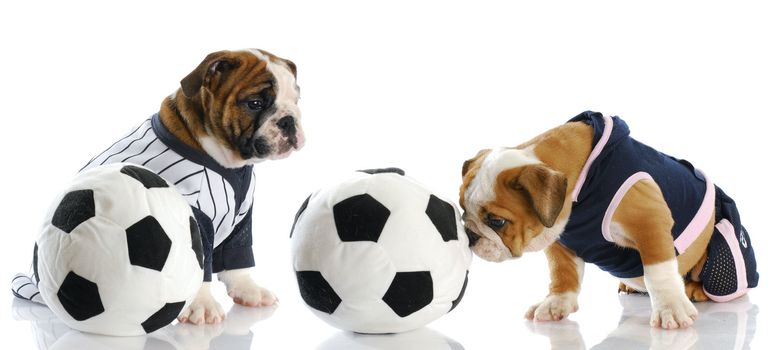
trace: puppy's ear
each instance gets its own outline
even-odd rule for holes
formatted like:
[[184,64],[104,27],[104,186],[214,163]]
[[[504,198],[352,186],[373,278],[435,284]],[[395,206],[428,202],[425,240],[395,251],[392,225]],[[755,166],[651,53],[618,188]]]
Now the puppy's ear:
[[467,173],[469,170],[470,165],[471,165],[474,160],[475,159],[468,159],[470,160],[466,160],[463,164],[462,171],[462,177],[464,177]]
[[541,223],[546,227],[552,227],[562,209],[566,195],[567,181],[566,177],[561,173],[551,169],[543,164],[524,166],[517,178],[511,180],[508,184],[513,190],[522,191],[526,194]]
[[291,61],[287,59],[282,59],[282,60],[287,66],[290,70],[295,78],[297,78],[297,68],[294,62]]
[[463,177],[467,174],[470,169],[471,165],[477,160],[491,152],[491,149],[484,149],[480,151],[479,151],[476,156],[472,158],[467,160],[463,163],[462,172],[462,177]]
[[199,66],[184,78],[180,82],[183,94],[189,99],[198,94],[202,86],[211,88],[216,84],[223,80],[226,75],[232,70],[240,64],[239,60],[232,57],[228,57],[229,51],[220,51],[209,54],[199,65]]

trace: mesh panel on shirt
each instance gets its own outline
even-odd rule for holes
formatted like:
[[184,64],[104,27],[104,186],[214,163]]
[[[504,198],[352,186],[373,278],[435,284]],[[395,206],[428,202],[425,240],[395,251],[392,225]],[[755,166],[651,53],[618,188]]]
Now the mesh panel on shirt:
[[709,244],[708,257],[700,276],[705,290],[708,293],[715,296],[722,296],[731,294],[737,291],[738,287],[735,263],[731,250],[721,234],[714,234]]

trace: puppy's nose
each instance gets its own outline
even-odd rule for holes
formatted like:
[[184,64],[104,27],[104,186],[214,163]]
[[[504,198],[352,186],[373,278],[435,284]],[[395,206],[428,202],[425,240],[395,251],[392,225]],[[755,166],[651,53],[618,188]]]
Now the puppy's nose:
[[285,116],[277,121],[277,125],[282,132],[286,134],[294,134],[295,132],[295,121],[293,117],[291,116]]
[[474,246],[476,242],[480,239],[480,236],[475,233],[469,229],[467,228],[465,228],[465,233],[467,234],[469,241],[469,245],[470,247]]

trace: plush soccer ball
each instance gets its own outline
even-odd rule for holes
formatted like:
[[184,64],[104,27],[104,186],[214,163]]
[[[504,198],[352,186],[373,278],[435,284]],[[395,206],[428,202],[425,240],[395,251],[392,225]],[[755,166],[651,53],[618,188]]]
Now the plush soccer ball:
[[359,172],[349,179],[314,193],[301,206],[291,233],[293,264],[302,298],[316,315],[335,327],[360,333],[397,333],[419,328],[452,310],[460,301],[465,291],[471,256],[467,237],[462,226],[459,212],[453,204],[436,196],[423,186],[406,176],[398,169]]
[[172,322],[193,298],[203,279],[203,259],[201,239],[189,205],[176,190],[160,177],[146,169],[135,165],[111,164],[80,173],[62,194],[53,203],[35,247],[34,268],[41,296],[45,302],[62,321],[74,329],[101,334],[126,336],[150,333]]

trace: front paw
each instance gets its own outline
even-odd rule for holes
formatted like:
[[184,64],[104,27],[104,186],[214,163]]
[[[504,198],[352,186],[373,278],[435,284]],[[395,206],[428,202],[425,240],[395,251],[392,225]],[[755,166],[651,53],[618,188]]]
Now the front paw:
[[186,323],[186,322],[198,325],[206,323],[208,324],[219,323],[224,320],[225,314],[221,306],[212,296],[209,290],[209,286],[208,282],[205,282],[200,289],[197,295],[191,303],[178,317],[178,321],[181,323]]
[[564,293],[548,295],[543,302],[531,306],[525,315],[526,319],[539,321],[557,321],[566,317],[571,313],[578,311],[577,297],[577,293],[571,292],[566,292]]
[[668,298],[653,298],[653,309],[650,322],[651,326],[666,329],[670,329],[685,328],[691,326],[698,315],[697,309],[687,298],[685,294],[669,296]]
[[236,304],[252,307],[261,307],[275,305],[278,300],[273,293],[268,290],[258,286],[253,280],[250,274],[250,268],[243,269],[229,270],[218,273],[218,279],[225,283],[228,295],[233,299]]
[[233,286],[228,286],[228,294],[236,304],[252,307],[262,307],[275,305],[278,300],[272,292],[259,286],[250,280],[249,283],[239,283]]

